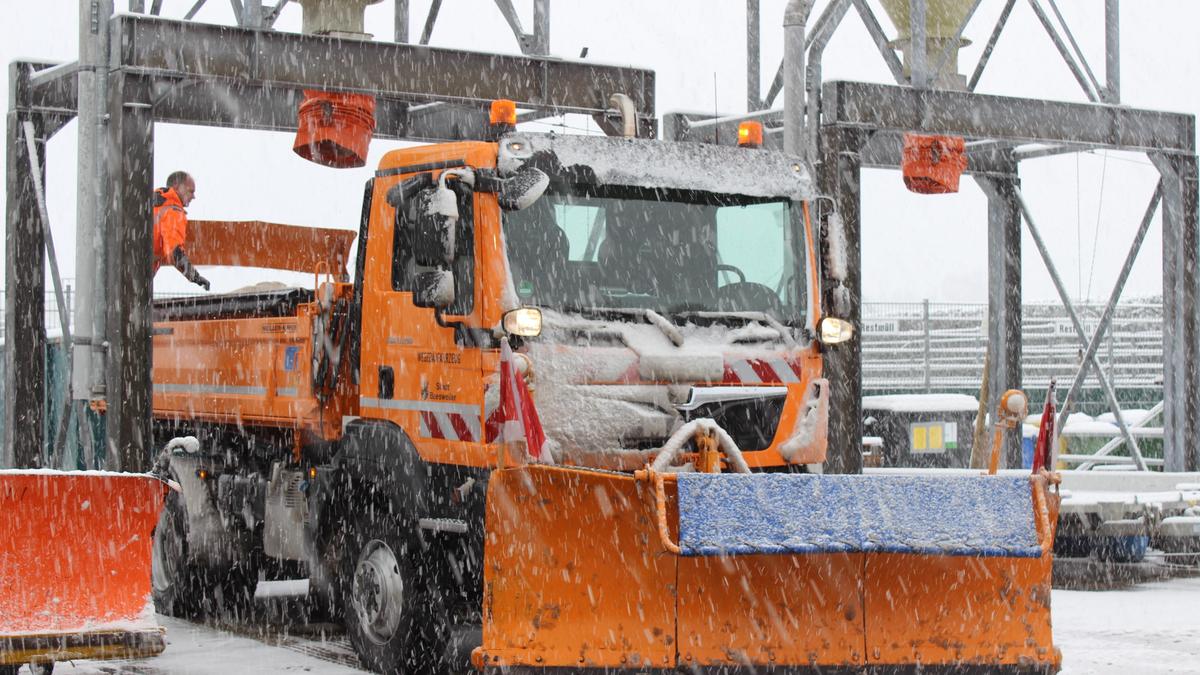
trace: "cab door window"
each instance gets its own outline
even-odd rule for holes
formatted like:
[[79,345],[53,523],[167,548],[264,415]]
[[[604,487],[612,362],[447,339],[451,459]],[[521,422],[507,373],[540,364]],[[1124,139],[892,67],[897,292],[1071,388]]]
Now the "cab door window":
[[[455,300],[443,313],[449,315],[467,315],[474,309],[474,245],[473,192],[458,181],[448,181],[454,191],[457,200],[459,217],[455,226],[454,260],[448,268],[454,273]],[[419,265],[414,254],[414,239],[417,219],[428,200],[418,197],[407,200],[397,208],[393,242],[392,271],[392,289],[398,291],[413,291],[416,275],[437,268]],[[429,192],[435,188],[426,188]]]

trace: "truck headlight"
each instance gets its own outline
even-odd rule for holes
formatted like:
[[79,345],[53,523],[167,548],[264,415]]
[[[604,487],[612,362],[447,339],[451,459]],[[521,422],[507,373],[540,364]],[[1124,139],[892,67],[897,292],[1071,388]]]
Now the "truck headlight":
[[827,316],[820,320],[817,331],[819,341],[823,344],[830,345],[842,343],[850,340],[854,333],[853,325],[848,320]]
[[542,328],[542,314],[538,308],[522,307],[505,313],[502,320],[502,325],[505,332],[511,335],[526,337],[534,337],[540,335]]

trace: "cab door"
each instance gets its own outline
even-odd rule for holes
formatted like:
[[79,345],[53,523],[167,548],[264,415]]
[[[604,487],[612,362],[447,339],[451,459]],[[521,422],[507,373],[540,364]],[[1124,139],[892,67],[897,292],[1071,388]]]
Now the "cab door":
[[[486,466],[482,421],[483,389],[477,318],[476,257],[478,246],[474,216],[474,196],[470,188],[457,181],[449,181],[458,209],[449,259],[434,264],[422,250],[421,228],[431,226],[422,216],[434,195],[442,169],[402,174],[398,180],[376,181],[363,281],[360,416],[388,420],[403,428],[426,462]],[[449,271],[452,277],[453,298],[439,309],[428,305],[428,275]],[[399,189],[403,182],[416,188]]]

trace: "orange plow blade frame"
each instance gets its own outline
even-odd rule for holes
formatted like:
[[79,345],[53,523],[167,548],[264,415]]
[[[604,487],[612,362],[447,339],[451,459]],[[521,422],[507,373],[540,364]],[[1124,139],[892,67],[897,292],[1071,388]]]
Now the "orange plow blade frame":
[[1055,503],[1044,477],[1032,479],[1030,508],[1041,553],[1033,558],[874,552],[760,553],[729,555],[679,555],[679,499],[674,476],[639,471],[637,476],[572,468],[529,466],[494,471],[488,489],[482,645],[472,656],[476,668],[499,673],[548,673],[560,670],[723,673],[779,669],[788,672],[974,672],[1055,673],[1062,657],[1052,644],[1049,597]]
[[157,626],[150,596],[151,540],[166,489],[161,480],[142,474],[5,470],[0,471],[0,666],[78,659],[117,659],[156,655],[164,649],[163,629]]

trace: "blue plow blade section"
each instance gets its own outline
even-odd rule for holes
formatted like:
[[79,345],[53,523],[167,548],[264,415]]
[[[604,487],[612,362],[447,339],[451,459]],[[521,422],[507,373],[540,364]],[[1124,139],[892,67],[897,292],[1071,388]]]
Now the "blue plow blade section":
[[1037,535],[1031,485],[1027,478],[1004,476],[917,476],[682,473],[678,475],[679,543],[683,555],[697,556],[753,554],[869,552],[956,556],[1021,557],[1037,558],[1042,554]]

